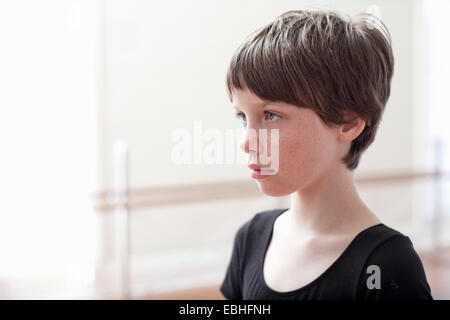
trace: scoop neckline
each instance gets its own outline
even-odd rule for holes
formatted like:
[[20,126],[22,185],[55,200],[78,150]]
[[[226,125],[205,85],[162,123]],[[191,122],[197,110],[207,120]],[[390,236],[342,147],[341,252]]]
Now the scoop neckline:
[[273,294],[278,295],[286,296],[299,293],[311,287],[320,281],[331,272],[334,268],[347,254],[357,241],[363,234],[371,229],[384,225],[383,223],[376,224],[369,227],[361,231],[356,235],[338,258],[323,272],[316,278],[305,285],[299,288],[288,291],[279,291],[275,290],[268,286],[265,280],[263,271],[265,259],[269,244],[272,239],[273,231],[275,222],[278,217],[289,209],[289,207],[275,214],[271,221],[270,226],[270,231],[268,235],[264,240],[264,246],[262,251],[262,255],[259,257],[259,261],[258,274],[264,288]]

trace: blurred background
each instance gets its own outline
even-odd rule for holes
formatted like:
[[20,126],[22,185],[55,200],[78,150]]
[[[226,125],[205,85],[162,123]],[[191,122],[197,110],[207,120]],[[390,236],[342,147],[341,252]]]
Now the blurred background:
[[[450,299],[450,263],[449,194],[450,106],[447,98],[450,69],[450,44],[447,18],[450,2],[446,0],[362,0],[308,1],[304,0],[238,1],[52,0],[0,0],[0,147],[0,299],[222,299],[219,288],[229,262],[234,235],[240,225],[260,211],[290,206],[288,197],[269,197],[260,193],[244,162],[214,162],[214,157],[207,158],[208,139],[224,139],[226,130],[241,128],[225,92],[225,72],[232,54],[248,34],[288,10],[316,7],[335,9],[344,14],[374,13],[383,20],[391,32],[395,61],[391,96],[375,141],[363,156],[355,174],[361,197],[383,222],[409,236],[421,258],[435,299]],[[180,163],[176,147],[184,135],[193,138],[185,144],[193,152]]]

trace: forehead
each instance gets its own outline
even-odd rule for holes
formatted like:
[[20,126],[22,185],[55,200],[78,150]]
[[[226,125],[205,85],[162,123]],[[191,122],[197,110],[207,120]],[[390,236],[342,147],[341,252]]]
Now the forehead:
[[294,105],[281,101],[274,101],[263,99],[259,97],[247,89],[237,89],[234,91],[232,104],[235,109],[242,109],[240,110],[249,109],[259,109],[269,105],[271,106],[281,107],[285,110],[289,109],[293,109],[295,111],[300,111],[301,107]]
[[259,97],[246,88],[244,89],[235,89],[233,95],[233,105],[235,108],[256,107],[262,107],[272,102]]

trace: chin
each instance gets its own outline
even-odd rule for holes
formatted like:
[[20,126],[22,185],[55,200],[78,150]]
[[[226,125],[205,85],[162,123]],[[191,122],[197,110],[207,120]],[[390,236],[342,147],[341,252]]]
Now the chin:
[[262,182],[257,182],[259,190],[263,193],[268,196],[275,197],[279,197],[286,196],[292,193],[294,191],[288,190],[286,189],[276,185],[276,184],[267,183],[264,181],[260,181]]

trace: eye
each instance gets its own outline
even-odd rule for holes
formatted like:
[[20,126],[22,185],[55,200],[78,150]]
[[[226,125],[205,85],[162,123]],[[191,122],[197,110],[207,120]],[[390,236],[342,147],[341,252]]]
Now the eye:
[[[270,121],[273,121],[278,120],[276,119],[274,120],[273,117],[276,117],[281,118],[280,116],[276,114],[269,111],[264,111],[265,115],[267,115]],[[245,118],[245,114],[241,112],[237,112],[239,113],[236,113],[235,117],[241,120],[242,123],[244,123],[246,122]]]
[[246,121],[242,120],[243,116],[244,118],[245,116],[246,115],[241,112],[237,112],[239,113],[236,113],[235,117],[238,119],[241,119],[241,122],[245,123],[244,122]]
[[280,117],[280,116],[269,111],[265,111],[265,114],[270,115],[277,117],[281,118]]

